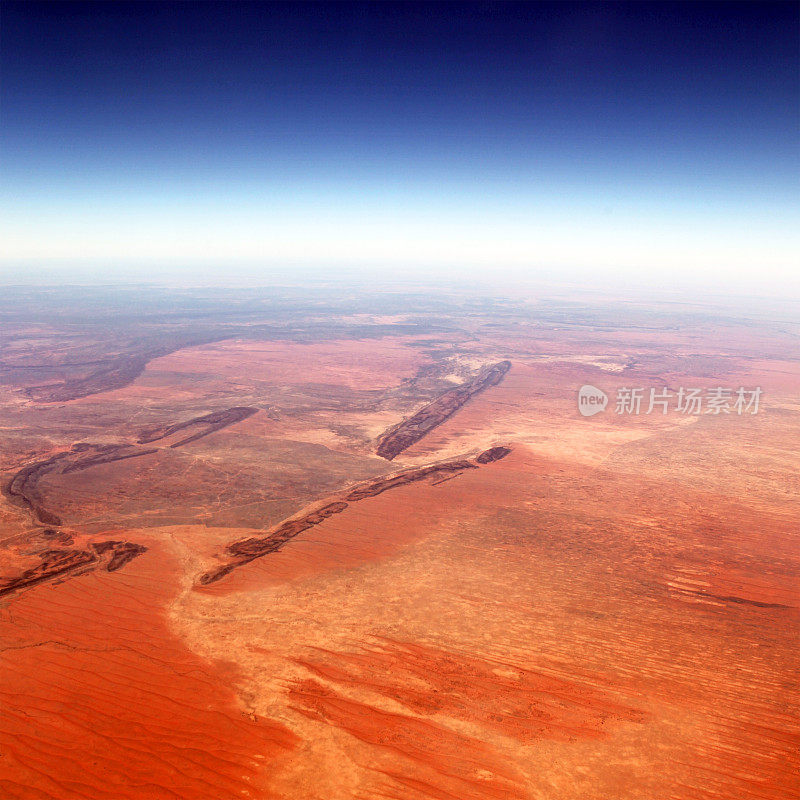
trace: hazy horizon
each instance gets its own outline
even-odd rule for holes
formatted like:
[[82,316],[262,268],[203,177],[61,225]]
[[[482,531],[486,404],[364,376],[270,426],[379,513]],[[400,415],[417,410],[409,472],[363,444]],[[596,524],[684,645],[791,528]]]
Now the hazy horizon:
[[699,290],[800,297],[798,177],[799,15],[797,4],[354,4],[9,4],[3,6],[2,150],[4,159],[0,284],[23,282],[29,269],[56,283],[94,274],[112,280],[184,280],[199,272],[210,282],[249,281],[277,271],[353,270],[383,281],[398,272],[480,281],[489,273],[509,282],[560,278],[592,286],[640,284],[659,290]]

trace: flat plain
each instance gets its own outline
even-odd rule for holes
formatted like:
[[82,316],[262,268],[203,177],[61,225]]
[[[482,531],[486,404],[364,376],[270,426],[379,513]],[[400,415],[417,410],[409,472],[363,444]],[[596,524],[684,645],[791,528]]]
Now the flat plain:
[[[379,293],[345,285],[300,290],[10,289],[0,303],[0,794],[18,800],[373,800],[579,800],[781,800],[800,797],[800,325],[787,309],[751,312],[708,305],[650,304],[612,297],[484,294],[405,287]],[[649,391],[717,388],[761,388],[759,413],[647,411]],[[577,391],[587,383],[609,394],[609,408],[590,418],[578,414]],[[645,389],[641,413],[617,413],[613,398],[635,386]]]

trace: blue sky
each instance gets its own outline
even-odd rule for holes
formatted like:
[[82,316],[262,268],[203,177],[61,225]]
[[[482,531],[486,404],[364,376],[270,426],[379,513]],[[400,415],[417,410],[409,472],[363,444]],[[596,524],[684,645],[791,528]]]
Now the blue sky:
[[21,266],[36,265],[68,278],[79,265],[100,265],[107,276],[136,274],[145,279],[198,265],[226,280],[237,272],[289,265],[442,272],[471,275],[493,270],[523,275],[584,274],[618,279],[648,273],[776,289],[797,280],[800,87],[797,4],[426,4],[3,3],[0,129],[3,167],[1,271],[17,276]]

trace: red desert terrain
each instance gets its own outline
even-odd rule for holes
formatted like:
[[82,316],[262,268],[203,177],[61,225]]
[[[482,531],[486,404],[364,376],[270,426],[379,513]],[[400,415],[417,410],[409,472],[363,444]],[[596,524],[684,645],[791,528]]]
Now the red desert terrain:
[[[800,328],[789,313],[642,304],[611,299],[472,298],[466,294],[348,295],[334,300],[287,291],[243,304],[237,292],[176,292],[171,313],[130,291],[117,308],[88,292],[18,290],[0,304],[0,798],[19,800],[634,800],[783,800],[800,797]],[[681,388],[761,388],[759,412],[686,413],[647,409],[650,388],[675,396]],[[610,397],[606,411],[587,418],[578,413],[578,389],[594,385]],[[641,413],[617,413],[614,400],[635,386],[644,389]]]

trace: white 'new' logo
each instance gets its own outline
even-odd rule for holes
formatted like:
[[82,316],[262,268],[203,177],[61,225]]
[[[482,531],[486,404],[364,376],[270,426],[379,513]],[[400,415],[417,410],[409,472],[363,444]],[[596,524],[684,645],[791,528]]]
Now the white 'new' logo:
[[602,390],[590,385],[583,385],[580,389],[578,395],[578,409],[581,415],[588,417],[603,411],[606,407],[608,402],[608,397]]

